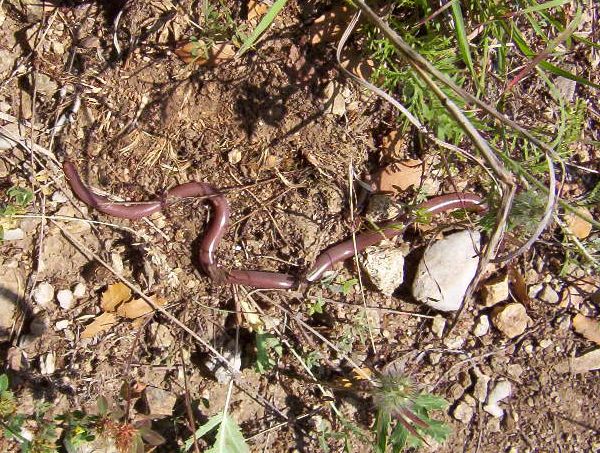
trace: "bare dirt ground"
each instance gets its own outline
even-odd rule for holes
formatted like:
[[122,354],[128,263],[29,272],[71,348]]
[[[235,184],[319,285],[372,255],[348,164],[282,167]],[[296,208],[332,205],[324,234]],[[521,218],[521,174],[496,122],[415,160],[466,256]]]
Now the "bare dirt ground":
[[[167,441],[154,451],[174,451],[191,435],[185,395],[192,401],[197,426],[223,410],[226,403],[253,451],[320,451],[319,435],[348,432],[324,395],[291,351],[321,357],[312,369],[319,382],[330,384],[353,375],[346,356],[365,368],[380,370],[397,360],[405,361],[405,372],[422,388],[442,396],[451,403],[448,412],[433,414],[453,429],[447,443],[424,448],[437,451],[600,451],[599,372],[571,373],[564,361],[593,349],[593,343],[574,332],[570,319],[579,313],[598,319],[598,279],[580,271],[559,279],[562,257],[550,238],[513,263],[530,294],[526,308],[531,322],[523,334],[510,339],[494,328],[479,338],[472,333],[478,318],[491,312],[479,292],[449,335],[439,338],[432,330],[431,310],[414,302],[406,289],[386,298],[370,285],[341,294],[334,286],[314,286],[302,291],[268,291],[248,297],[247,289],[213,285],[198,269],[194,251],[210,213],[203,201],[184,201],[144,221],[129,221],[96,213],[74,197],[56,160],[69,155],[87,184],[123,199],[148,200],[179,183],[198,179],[223,188],[232,208],[232,225],[219,250],[219,261],[233,267],[301,273],[323,248],[344,239],[356,227],[349,202],[349,165],[358,175],[372,172],[382,161],[383,137],[394,129],[394,111],[344,78],[336,68],[334,44],[326,40],[313,46],[306,38],[311,23],[331,6],[326,1],[292,2],[254,53],[215,65],[186,65],[172,50],[195,33],[198,2],[183,0],[170,15],[168,2],[129,2],[114,33],[118,2],[78,2],[44,12],[12,1],[1,2],[0,51],[0,125],[26,125],[14,132],[52,153],[31,153],[22,146],[0,151],[0,196],[15,185],[33,189],[35,197],[27,212],[34,215],[16,220],[25,237],[0,243],[1,285],[19,296],[21,301],[3,334],[2,359],[23,413],[31,412],[35,400],[48,401],[56,415],[75,408],[94,410],[99,395],[129,407],[131,420],[149,419]],[[118,275],[165,301],[164,308],[223,354],[233,342],[241,352],[241,373],[228,399],[229,386],[216,381],[207,350],[160,313],[137,322],[125,319],[92,338],[81,338],[85,327],[101,314],[100,301],[108,286],[119,281]],[[283,353],[273,369],[258,374],[252,318],[234,314],[242,308],[261,311],[263,320],[283,343]],[[511,396],[502,401],[503,417],[494,418],[472,397],[479,373],[512,384]],[[365,393],[333,392],[334,400],[347,420],[369,433],[375,417],[373,402]],[[53,300],[41,307],[29,295],[43,281],[58,291],[83,283],[86,292],[66,309]],[[408,262],[416,262],[433,233],[411,229]],[[334,114],[325,87],[334,80],[344,93],[345,113]],[[81,103],[76,121],[57,132],[51,128],[77,98]],[[404,158],[427,157],[427,150],[415,150],[409,135],[396,144]],[[288,314],[293,312],[339,348],[348,347],[342,356]],[[465,399],[474,414],[465,424],[451,415]],[[479,187],[477,178],[467,167],[458,181],[462,187]],[[150,407],[148,388],[164,389],[157,399],[168,407]],[[340,269],[339,283],[353,278],[357,271],[351,263]],[[322,315],[310,316],[308,311],[318,297],[326,301]],[[244,24],[246,11],[230,1],[234,20]],[[332,451],[343,451],[343,440],[330,435],[326,441]],[[350,452],[367,448],[350,435]],[[449,177],[440,177],[441,192],[451,188]],[[451,217],[441,217],[436,227],[455,222]],[[4,438],[4,452],[17,447]],[[64,215],[92,221],[66,221]],[[367,316],[374,328],[365,330]],[[507,273],[500,267],[489,274]]]

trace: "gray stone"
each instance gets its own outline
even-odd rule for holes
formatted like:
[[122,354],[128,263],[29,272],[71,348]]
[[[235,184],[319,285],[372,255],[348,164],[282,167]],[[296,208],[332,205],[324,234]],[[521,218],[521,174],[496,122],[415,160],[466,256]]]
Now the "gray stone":
[[173,412],[173,409],[177,400],[177,396],[175,394],[159,388],[150,386],[145,389],[144,394],[148,410],[148,415],[155,416],[171,416]]
[[479,401],[483,403],[486,401],[488,394],[488,385],[491,378],[483,373],[477,368],[473,368],[473,372],[475,376],[475,384],[473,390],[473,396]]
[[480,242],[480,232],[465,230],[450,235],[436,242],[427,248],[418,266],[412,290],[415,299],[435,309],[443,311],[454,311],[460,308],[467,288],[475,275],[479,260],[476,248]]

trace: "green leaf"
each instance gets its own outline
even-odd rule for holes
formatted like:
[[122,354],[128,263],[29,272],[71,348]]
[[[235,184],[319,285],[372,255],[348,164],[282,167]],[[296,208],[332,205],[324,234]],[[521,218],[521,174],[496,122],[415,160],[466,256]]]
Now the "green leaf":
[[464,62],[467,66],[474,79],[477,79],[471,54],[463,16],[461,6],[459,1],[453,1],[451,6],[453,19],[454,19],[456,36],[460,53]]
[[319,298],[309,307],[308,314],[310,316],[314,315],[316,313],[321,314],[323,313],[323,309],[325,302],[322,298]]
[[0,374],[0,393],[1,393],[7,390],[9,385],[9,380],[7,375],[6,374],[2,374],[1,376]]
[[277,15],[286,4],[288,0],[276,0],[267,12],[263,18],[248,38],[246,38],[238,52],[238,56],[242,55],[254,45],[258,39],[268,28],[274,20]]
[[[203,436],[211,431],[218,426],[221,422],[223,418],[223,414],[219,413],[209,419],[206,423],[196,430],[195,434],[195,438],[197,439]],[[190,437],[185,443],[183,450],[185,452],[189,450],[193,446],[194,442],[194,437]]]
[[446,400],[439,396],[427,393],[421,393],[414,398],[413,403],[416,408],[421,408],[427,410],[443,410],[448,406],[448,402]]
[[528,13],[532,12],[545,10],[557,7],[571,2],[571,0],[554,0],[543,3],[535,5],[518,11],[520,13]]
[[14,203],[21,207],[24,207],[30,203],[33,199],[33,194],[30,190],[15,186],[7,190],[8,197],[14,200]]
[[272,368],[276,362],[272,357],[272,353],[276,354],[279,357],[281,357],[283,350],[280,340],[272,334],[264,333],[256,335],[257,360],[255,366],[256,372],[262,373]]
[[228,415],[225,415],[222,420],[218,430],[216,442],[206,453],[246,453],[250,451],[239,427],[233,418]]

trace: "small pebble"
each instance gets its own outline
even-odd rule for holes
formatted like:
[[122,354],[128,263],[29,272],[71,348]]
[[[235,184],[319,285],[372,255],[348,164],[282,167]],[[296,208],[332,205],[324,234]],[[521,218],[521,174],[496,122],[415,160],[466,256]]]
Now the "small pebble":
[[541,349],[545,349],[552,345],[553,343],[553,341],[548,339],[544,339],[540,341],[539,346]]
[[46,282],[41,282],[35,289],[33,293],[33,297],[36,303],[42,307],[47,307],[54,298],[54,289],[52,285]]
[[453,417],[464,424],[469,424],[474,414],[474,409],[462,400],[455,408],[453,412]]
[[70,321],[66,319],[62,320],[60,320],[56,322],[55,326],[55,330],[58,331],[64,330],[65,329],[70,325]]
[[242,160],[242,154],[240,150],[236,148],[232,149],[234,150],[229,151],[228,155],[228,159],[229,163],[234,165],[238,163]]
[[7,229],[3,231],[2,240],[7,241],[14,241],[21,240],[25,238],[25,232],[20,228],[17,228],[13,229]]
[[68,289],[63,289],[58,291],[56,296],[58,301],[61,308],[68,310],[72,308],[74,300],[74,296],[72,291]]
[[489,331],[490,324],[488,315],[481,315],[477,320],[476,324],[474,328],[473,333],[476,337],[480,337],[486,335]]
[[536,298],[540,292],[542,290],[543,286],[542,284],[534,284],[536,285],[531,285],[528,290],[528,294],[529,298]]
[[485,306],[490,307],[495,305],[508,299],[509,297],[509,292],[508,275],[504,275],[504,276],[497,278],[491,280],[486,283],[482,290],[482,294]]
[[473,395],[477,400],[481,402],[485,402],[488,396],[488,385],[491,378],[483,373],[477,368],[474,368],[473,371],[475,375],[475,384],[473,390]]
[[560,300],[558,293],[549,285],[547,283],[537,297],[542,301],[551,304],[557,304]]
[[436,315],[433,319],[432,323],[431,328],[432,333],[438,338],[441,338],[446,324],[446,320],[443,316],[439,315]]
[[500,307],[495,308],[492,313],[492,319],[494,326],[508,338],[514,338],[524,333],[527,327],[532,321],[530,317],[527,314],[525,307],[519,303],[510,303],[510,304]]
[[499,380],[494,386],[490,392],[488,396],[487,404],[484,406],[484,410],[493,416],[499,418],[503,416],[504,412],[502,408],[497,404],[501,401],[509,397],[512,393],[512,386],[510,382],[506,380]]
[[429,360],[432,365],[436,365],[440,362],[442,355],[442,353],[433,352],[428,355]]
[[84,297],[86,293],[86,289],[87,289],[85,284],[80,282],[76,284],[73,290],[73,296],[77,299],[83,298]]
[[61,191],[55,191],[52,195],[51,199],[53,202],[60,203],[65,203],[69,200],[68,199],[65,194]]

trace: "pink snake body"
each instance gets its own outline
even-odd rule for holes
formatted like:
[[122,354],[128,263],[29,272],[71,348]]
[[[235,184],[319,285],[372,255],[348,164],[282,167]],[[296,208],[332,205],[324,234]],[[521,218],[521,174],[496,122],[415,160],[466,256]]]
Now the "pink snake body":
[[[284,273],[249,270],[226,270],[217,263],[216,251],[229,226],[230,208],[225,196],[214,187],[206,183],[192,182],[181,184],[171,189],[160,199],[147,202],[133,202],[125,204],[118,204],[101,195],[96,194],[83,183],[76,168],[72,162],[65,160],[63,169],[72,190],[79,199],[96,210],[112,216],[134,220],[146,217],[167,207],[178,199],[190,197],[207,197],[213,208],[213,217],[209,223],[198,250],[198,258],[200,265],[207,276],[217,283],[221,284],[226,283],[243,285],[263,289],[290,289],[300,284],[303,279],[310,283],[319,280],[325,272],[337,263],[345,260],[386,238],[392,238],[402,233],[407,225],[397,226],[402,220],[385,224],[377,231],[372,231],[356,234],[354,240],[351,238],[329,248],[320,254],[303,278]],[[459,192],[435,197],[417,206],[417,209],[434,214],[459,208],[480,212],[485,211],[486,207],[481,197],[473,194]],[[404,217],[404,221],[408,223],[410,218]]]

